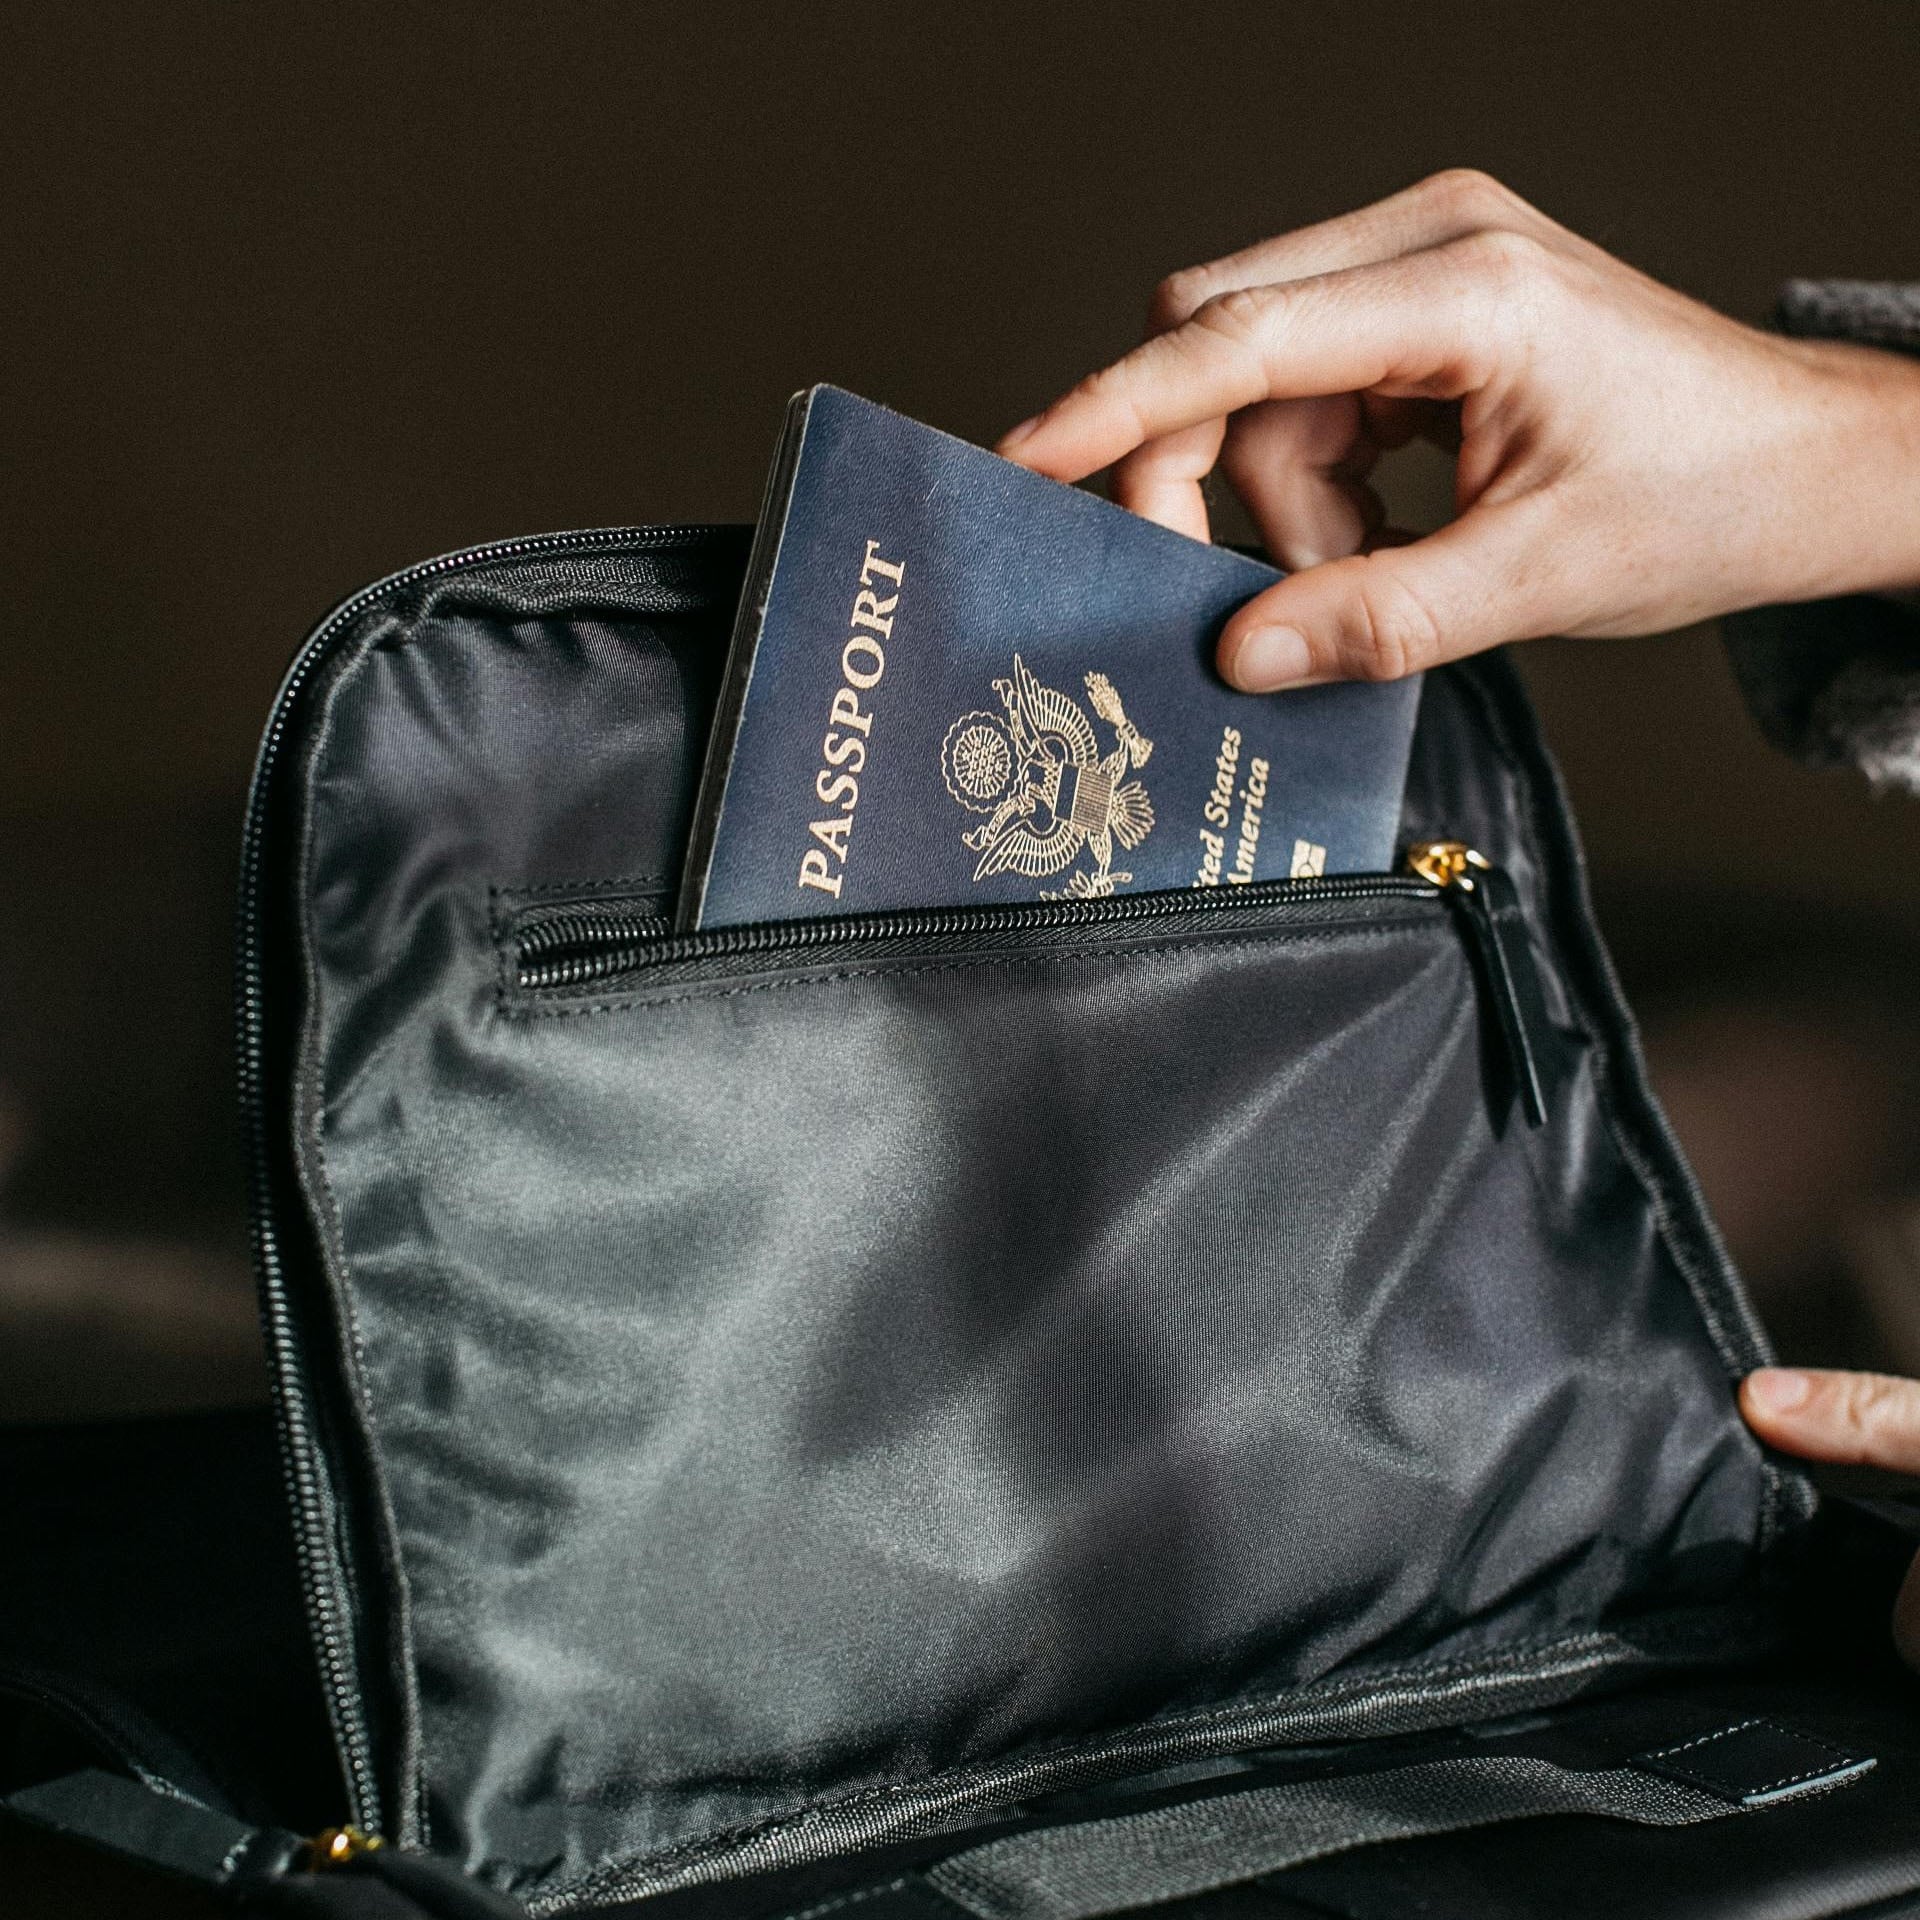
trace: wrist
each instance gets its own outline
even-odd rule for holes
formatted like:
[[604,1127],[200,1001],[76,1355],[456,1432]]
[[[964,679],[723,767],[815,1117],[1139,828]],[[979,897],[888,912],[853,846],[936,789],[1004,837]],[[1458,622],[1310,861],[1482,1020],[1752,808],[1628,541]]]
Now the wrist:
[[1751,603],[1820,599],[1844,594],[1906,592],[1920,589],[1920,359],[1845,343],[1796,340],[1777,343],[1795,370],[1787,427],[1758,470],[1764,484],[1770,475],[1779,489],[1767,520],[1767,550],[1759,562]]

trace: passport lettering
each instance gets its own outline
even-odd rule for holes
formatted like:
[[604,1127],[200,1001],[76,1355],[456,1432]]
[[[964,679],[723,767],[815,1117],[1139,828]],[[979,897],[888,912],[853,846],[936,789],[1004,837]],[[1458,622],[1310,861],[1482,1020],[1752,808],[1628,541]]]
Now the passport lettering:
[[[813,785],[819,804],[840,809],[836,815],[812,821],[808,833],[819,845],[806,848],[801,855],[797,885],[840,898],[860,790],[859,777],[865,767],[874,718],[873,707],[861,708],[860,697],[878,687],[886,668],[885,644],[890,642],[906,564],[879,557],[877,541],[869,538],[849,621],[850,631],[840,653],[841,684],[835,689],[828,711],[828,727],[821,745],[821,764]],[[884,597],[878,589],[889,584],[895,589]]]
[[1222,730],[1221,743],[1215,759],[1213,783],[1202,812],[1206,825],[1198,829],[1202,852],[1200,865],[1193,884],[1197,886],[1218,886],[1222,877],[1222,864],[1226,847],[1224,832],[1231,820],[1241,735],[1237,727],[1227,726]]

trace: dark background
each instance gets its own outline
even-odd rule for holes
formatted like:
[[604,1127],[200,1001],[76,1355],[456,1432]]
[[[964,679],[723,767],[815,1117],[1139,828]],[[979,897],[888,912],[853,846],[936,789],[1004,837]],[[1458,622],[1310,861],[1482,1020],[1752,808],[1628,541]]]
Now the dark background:
[[[225,943],[243,781],[280,668],[316,615],[360,582],[431,553],[496,535],[615,522],[751,517],[787,393],[829,378],[969,437],[989,439],[1133,337],[1153,283],[1168,270],[1379,196],[1443,165],[1477,164],[1648,271],[1756,321],[1788,274],[1920,278],[1914,143],[1920,12],[1910,1],[1554,7],[978,6],[64,7],[14,11],[0,57],[0,433],[0,881],[0,1416],[229,1401],[258,1393],[229,1085]],[[1603,904],[1667,1096],[1729,1234],[1792,1353],[1920,1364],[1920,1186],[1914,1175],[1920,807],[1775,758],[1749,728],[1710,630],[1650,641],[1535,645],[1524,658],[1582,811]],[[1447,498],[1437,458],[1393,480],[1403,513],[1432,520]]]

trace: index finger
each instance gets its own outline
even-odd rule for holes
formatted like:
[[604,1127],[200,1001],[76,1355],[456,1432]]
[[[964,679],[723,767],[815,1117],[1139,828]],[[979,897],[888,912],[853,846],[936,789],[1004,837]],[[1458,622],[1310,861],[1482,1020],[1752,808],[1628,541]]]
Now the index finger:
[[1153,337],[1082,382],[999,444],[1002,455],[1059,480],[1076,481],[1113,463],[1147,440],[1226,416],[1258,401],[1374,390],[1396,397],[1456,399],[1486,382],[1491,331],[1485,276],[1475,274],[1476,252],[1514,238],[1475,237],[1386,261],[1280,284],[1235,290],[1205,303],[1186,323]]
[[1448,169],[1388,197],[1325,221],[1263,240],[1228,255],[1172,274],[1156,292],[1151,331],[1162,331],[1186,319],[1208,298],[1238,288],[1305,278],[1420,251],[1487,229],[1504,228],[1527,234],[1549,245],[1568,245],[1574,237],[1500,182],[1475,169]]

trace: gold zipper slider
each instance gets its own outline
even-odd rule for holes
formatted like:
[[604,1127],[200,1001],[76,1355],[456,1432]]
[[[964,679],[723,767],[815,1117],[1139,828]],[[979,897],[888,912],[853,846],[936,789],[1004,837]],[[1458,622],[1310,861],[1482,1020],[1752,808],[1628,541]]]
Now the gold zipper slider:
[[1405,855],[1405,864],[1409,871],[1431,884],[1444,889],[1457,886],[1468,893],[1474,889],[1474,873],[1490,870],[1491,863],[1478,851],[1460,841],[1432,841],[1410,844]]
[[1414,842],[1406,851],[1405,867],[1447,896],[1467,931],[1504,1045],[1513,1087],[1529,1123],[1539,1127],[1546,1119],[1558,1046],[1541,985],[1522,903],[1509,875],[1463,841]]
[[319,1871],[341,1866],[384,1845],[382,1838],[352,1825],[343,1825],[326,1829],[312,1837],[307,1844],[306,1867],[311,1871]]

